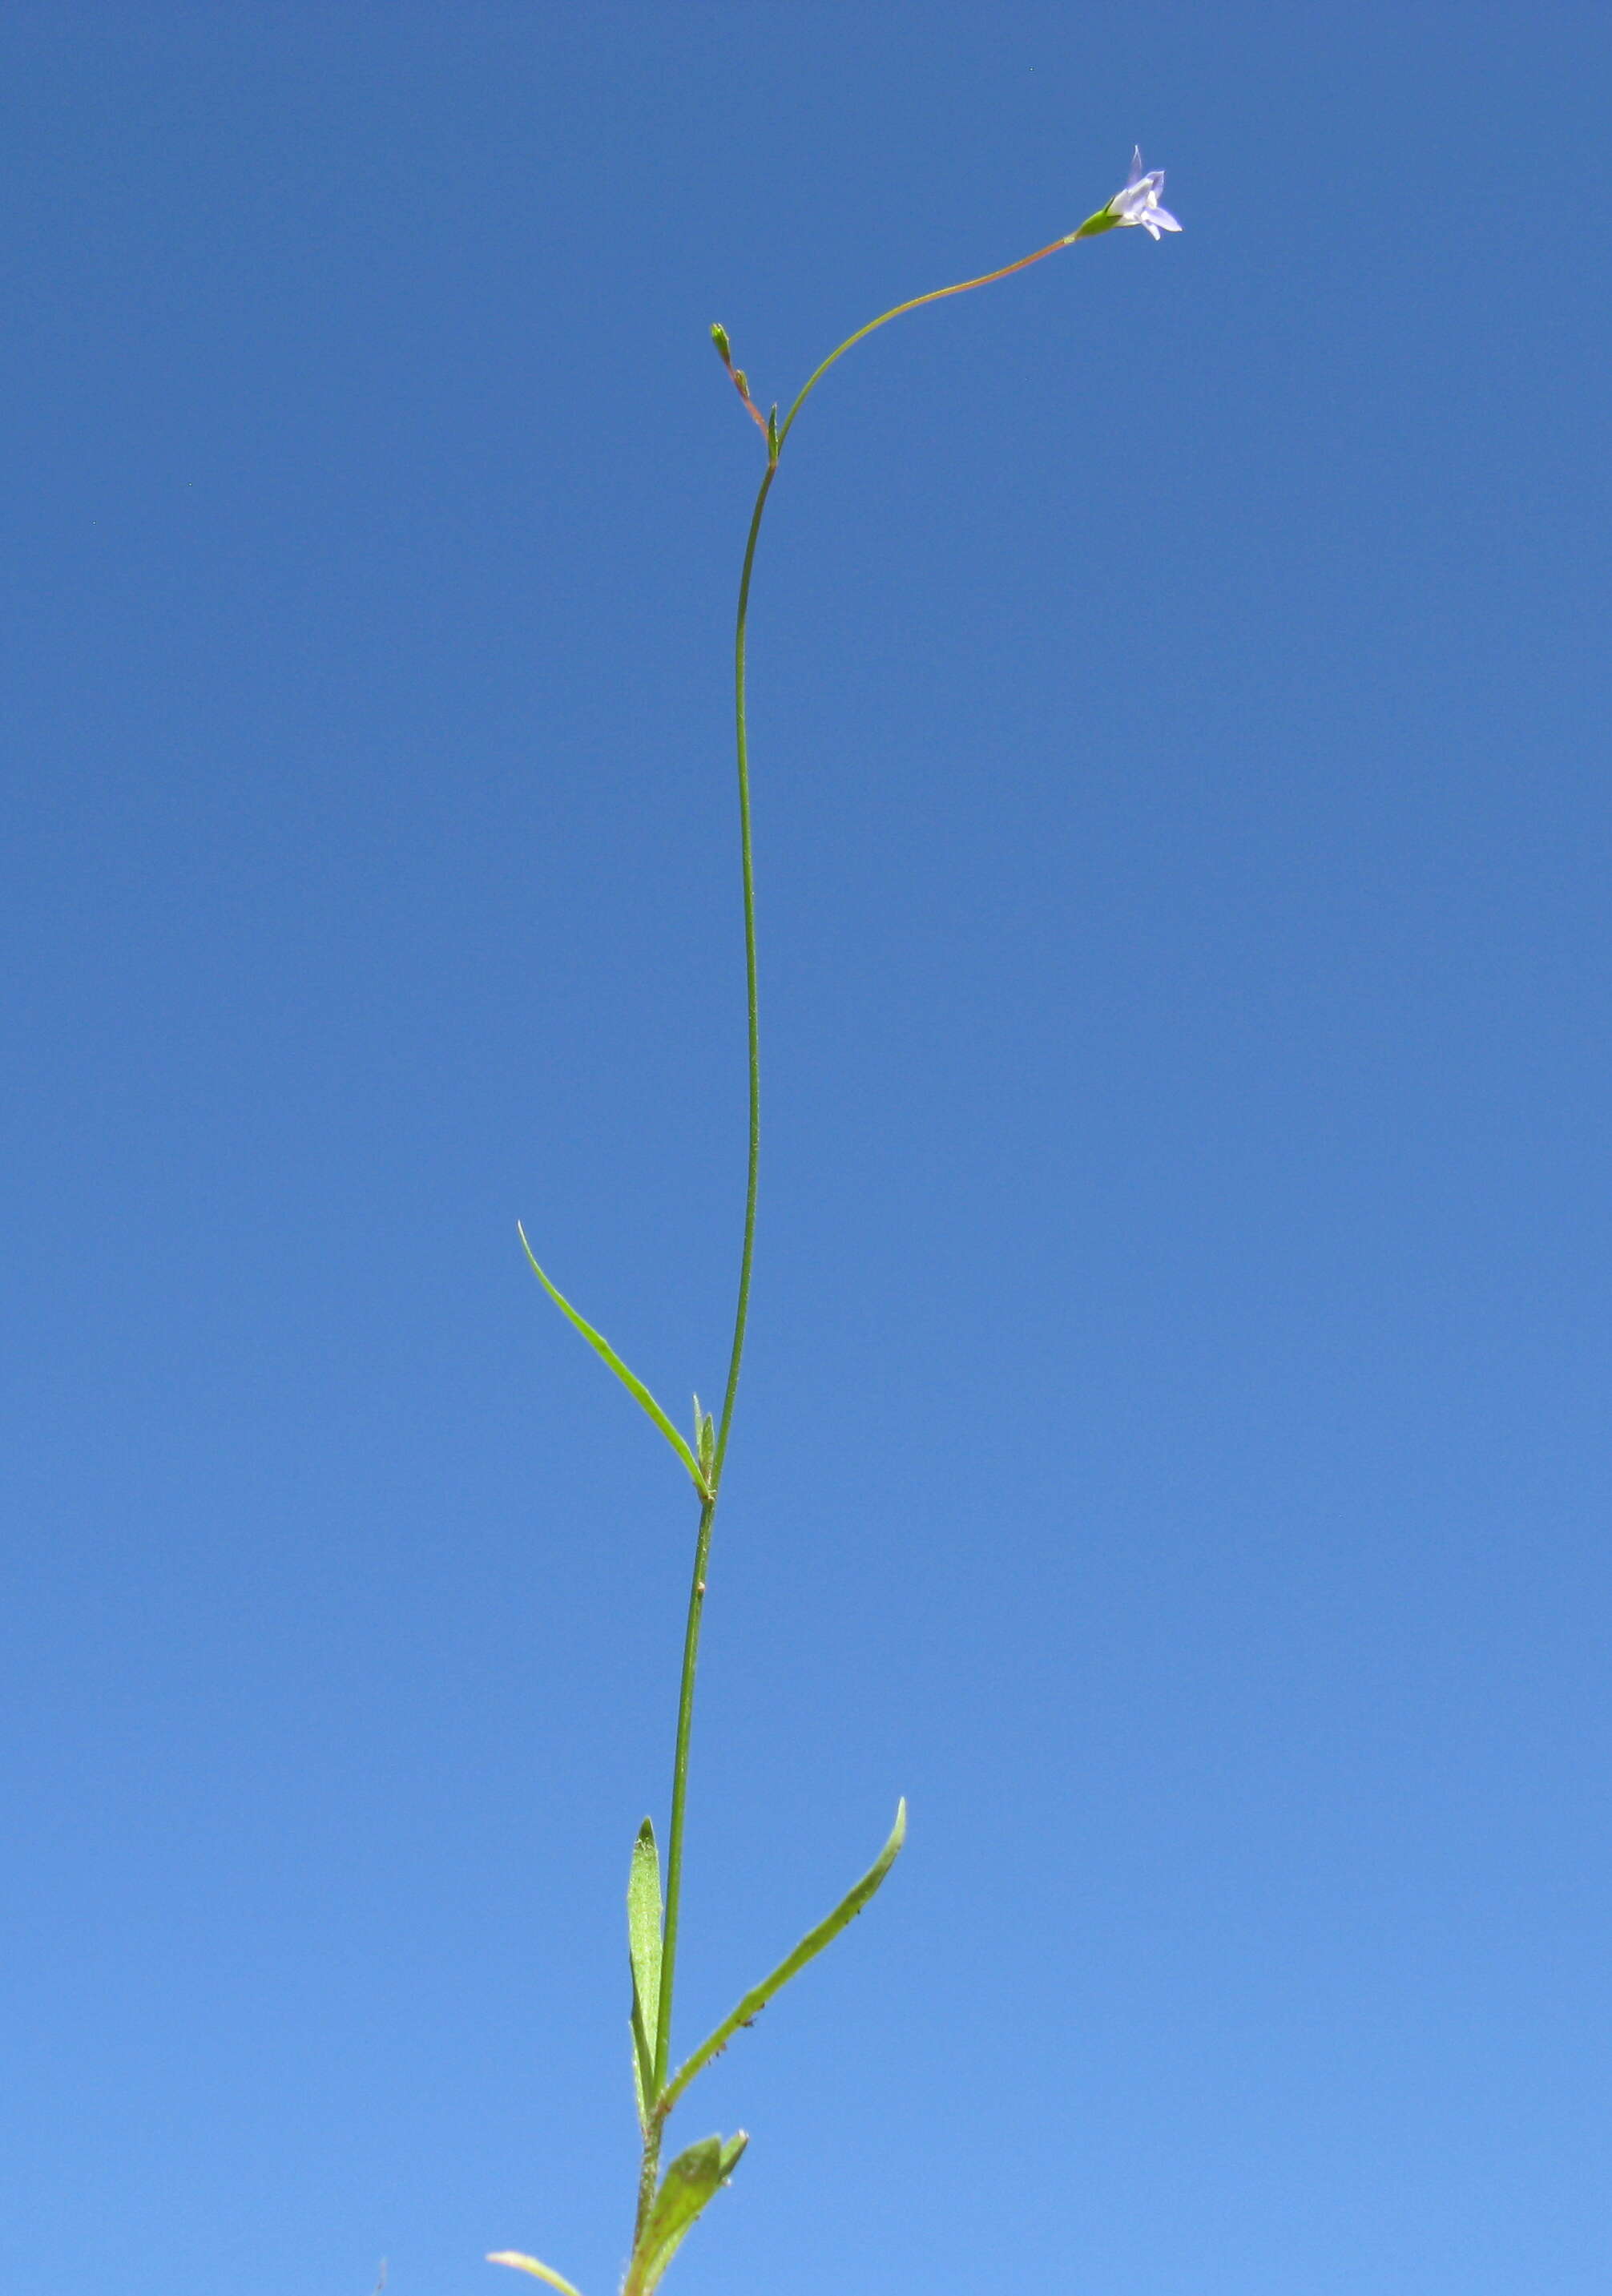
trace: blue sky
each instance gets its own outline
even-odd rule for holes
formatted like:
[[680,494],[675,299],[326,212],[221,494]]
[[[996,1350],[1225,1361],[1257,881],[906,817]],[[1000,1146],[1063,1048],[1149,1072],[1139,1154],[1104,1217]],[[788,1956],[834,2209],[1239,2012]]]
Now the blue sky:
[[763,540],[751,634],[767,1134],[752,1337],[710,1579],[679,2012],[691,2042],[866,1865],[904,1792],[912,1831],[886,1894],[680,2109],[686,2136],[747,2126],[751,2152],[667,2283],[689,2291],[1089,2289],[1104,2296],[1577,2296],[1609,2276],[1608,1135],[1606,124],[1612,29],[1600,7],[461,7],[13,8],[0,38],[6,784],[1,912],[5,1387],[0,2285],[32,2296],[89,2276],[127,2296],[366,2296],[495,2292],[486,2248],[531,2247],[600,2296],[622,2266],[634,2164],[620,1900],[634,1826],[664,1806],[692,1507],[676,1468],[523,1269],[513,1222],[675,1412],[721,1382],[743,1178],[743,1021],[728,686],[732,599],[759,449],[708,348],[718,318],[765,400],[889,304],[1040,247],[1109,196],[1139,139],[1186,229],[1160,246],[1123,232],[886,330],[835,370],[793,435]]

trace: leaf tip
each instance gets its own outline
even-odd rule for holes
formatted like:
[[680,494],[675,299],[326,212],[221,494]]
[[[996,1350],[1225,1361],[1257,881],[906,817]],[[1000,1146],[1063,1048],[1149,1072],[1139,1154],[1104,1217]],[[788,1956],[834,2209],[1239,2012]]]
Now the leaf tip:
[[516,2251],[487,2252],[485,2261],[524,2271],[561,2292],[561,2296],[579,2296],[571,2284],[552,2269],[528,2255]]

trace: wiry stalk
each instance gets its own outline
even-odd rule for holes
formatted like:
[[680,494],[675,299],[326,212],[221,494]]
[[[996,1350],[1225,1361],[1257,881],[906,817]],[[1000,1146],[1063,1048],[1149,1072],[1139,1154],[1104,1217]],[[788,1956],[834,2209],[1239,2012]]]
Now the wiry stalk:
[[779,425],[775,408],[770,422],[750,400],[747,381],[732,368],[724,334],[714,330],[719,351],[749,410],[767,439],[768,457],[749,524],[739,592],[735,636],[735,716],[748,1013],[749,1088],[748,1178],[737,1300],[729,1369],[709,1478],[712,1496],[701,1505],[685,1631],[678,1707],[665,1886],[665,1923],[649,2125],[640,2177],[636,2230],[641,2233],[656,2190],[664,2115],[658,2108],[665,2095],[671,2062],[672,2018],[679,1929],[688,1774],[699,1647],[713,1527],[741,1368],[748,1320],[757,1200],[760,1134],[760,1074],[756,915],[746,693],[748,613],[753,570],[762,521],[785,439],[815,384],[848,349],[889,321],[920,307],[996,282],[1043,259],[1100,226],[1095,217],[1080,230],[998,270],[916,297],[890,309],[848,337],[812,373]]

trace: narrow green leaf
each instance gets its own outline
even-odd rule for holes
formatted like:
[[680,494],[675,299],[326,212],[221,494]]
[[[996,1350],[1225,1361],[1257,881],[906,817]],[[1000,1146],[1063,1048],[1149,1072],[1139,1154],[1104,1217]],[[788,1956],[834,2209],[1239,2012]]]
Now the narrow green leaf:
[[640,2125],[647,2137],[653,2101],[653,2077],[661,1969],[663,1923],[661,1890],[657,1848],[652,1822],[646,1816],[640,1828],[633,1850],[626,1901],[629,1950],[633,1982],[632,2021],[634,2075]]
[[668,2084],[657,2108],[664,2119],[700,2071],[717,2055],[741,2026],[749,2023],[778,1992],[847,1926],[878,1890],[904,1843],[906,1823],[905,1798],[899,1802],[894,1826],[878,1858],[830,1915],[810,1931],[769,1976],[745,1996],[728,2017],[690,2057]]
[[517,1228],[529,1263],[547,1292],[569,1320],[596,1351],[667,1439],[687,1469],[702,1500],[709,1502],[713,1495],[695,1454],[643,1383],[631,1372],[600,1332],[593,1329],[557,1289],[536,1259],[520,1221]]
[[688,2230],[725,2179],[749,2141],[743,2131],[725,2143],[716,2136],[701,2141],[675,2158],[667,2168],[628,2267],[621,2296],[651,2296]]
[[573,2285],[560,2275],[534,2258],[514,2251],[489,2253],[485,2260],[522,2270],[561,2292],[563,2296],[580,2296]]

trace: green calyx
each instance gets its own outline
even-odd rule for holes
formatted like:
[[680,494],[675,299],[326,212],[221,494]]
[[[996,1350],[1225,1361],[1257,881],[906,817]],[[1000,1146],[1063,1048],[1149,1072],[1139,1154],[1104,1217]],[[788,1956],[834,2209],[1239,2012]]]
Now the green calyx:
[[1112,212],[1110,208],[1106,207],[1086,219],[1075,233],[1068,235],[1066,244],[1080,239],[1097,235],[1119,226],[1123,219]]

